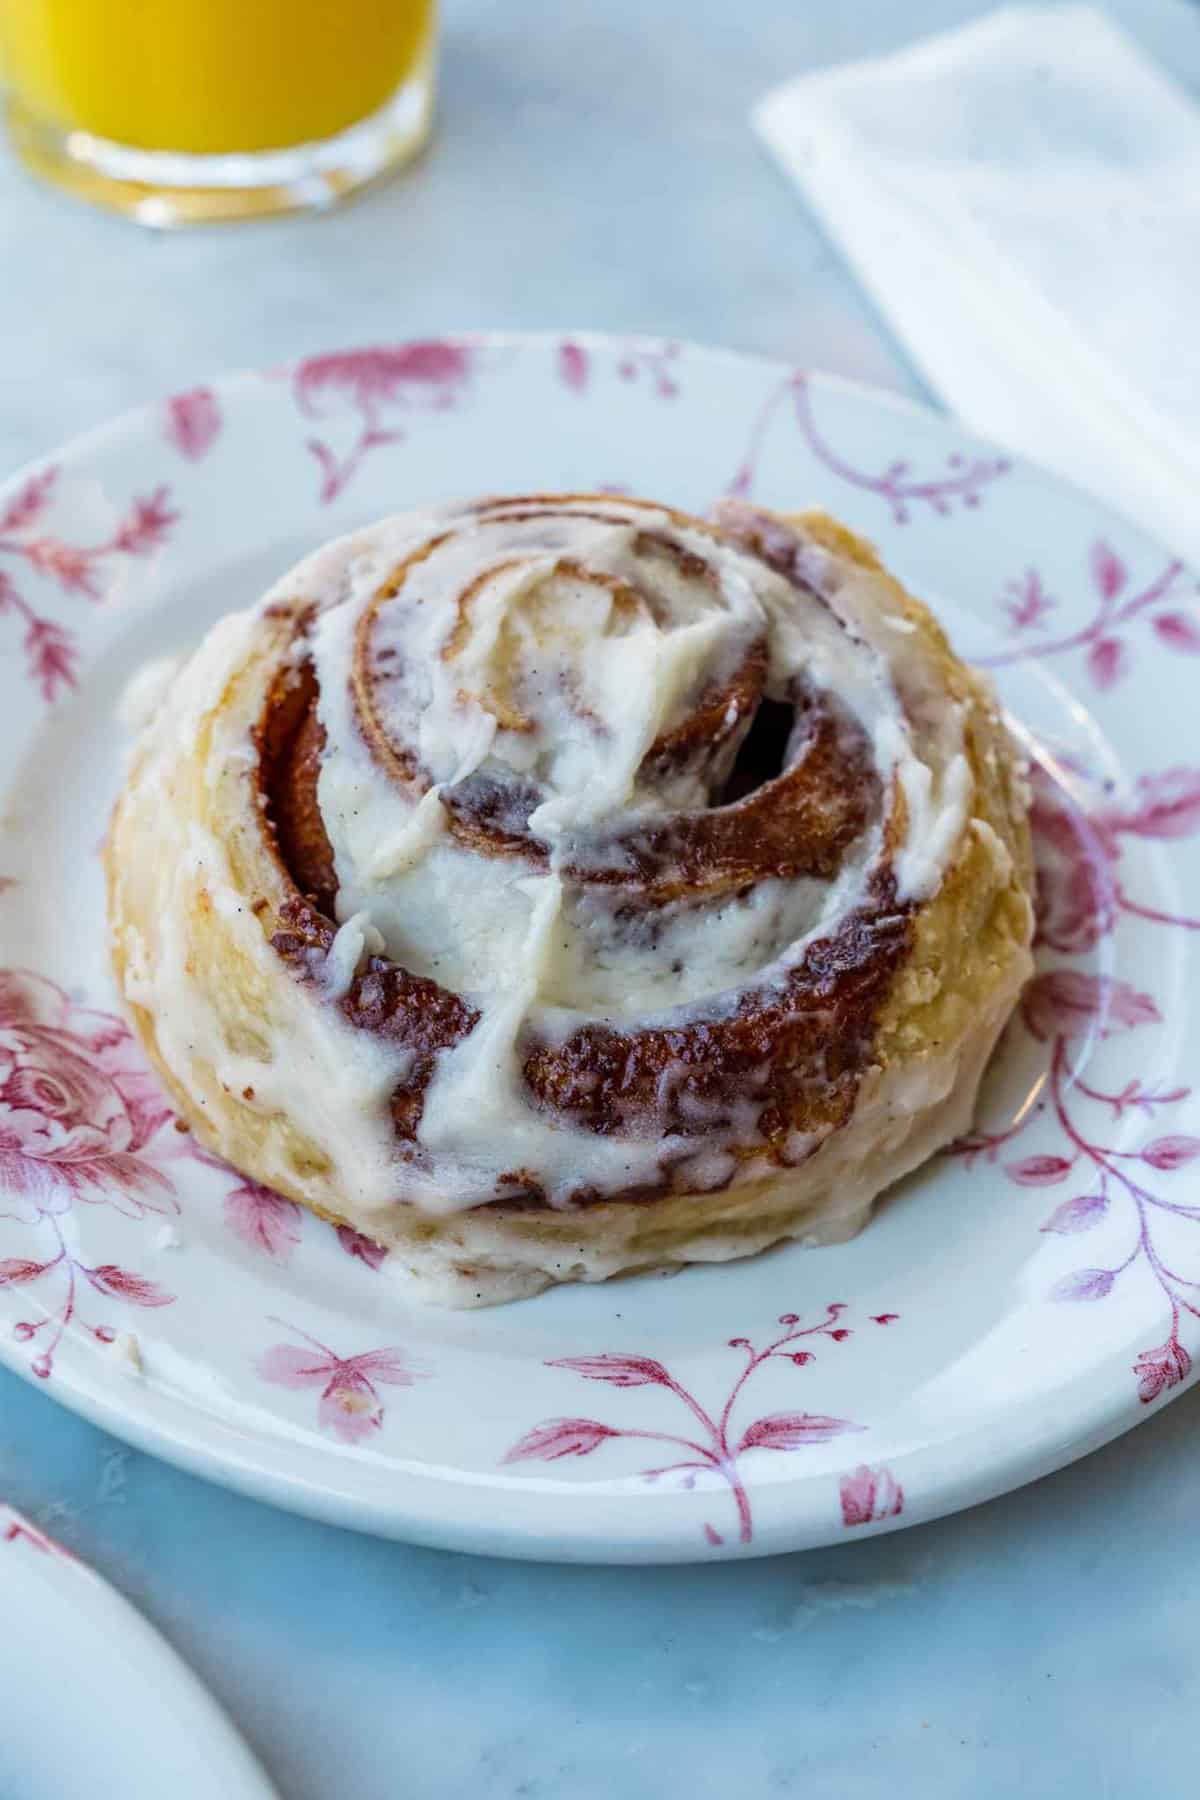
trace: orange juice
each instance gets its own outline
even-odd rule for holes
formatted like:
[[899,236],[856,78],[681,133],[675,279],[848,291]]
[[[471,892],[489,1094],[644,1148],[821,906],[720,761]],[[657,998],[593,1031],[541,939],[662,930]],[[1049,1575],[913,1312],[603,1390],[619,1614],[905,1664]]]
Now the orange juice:
[[31,170],[80,196],[160,227],[325,207],[408,160],[426,140],[432,114],[435,0],[0,0],[0,66],[9,131],[16,150]]
[[378,110],[424,60],[433,30],[433,0],[0,0],[0,41],[5,78],[25,111],[63,129],[77,129],[132,148],[202,154],[272,150],[329,138]]

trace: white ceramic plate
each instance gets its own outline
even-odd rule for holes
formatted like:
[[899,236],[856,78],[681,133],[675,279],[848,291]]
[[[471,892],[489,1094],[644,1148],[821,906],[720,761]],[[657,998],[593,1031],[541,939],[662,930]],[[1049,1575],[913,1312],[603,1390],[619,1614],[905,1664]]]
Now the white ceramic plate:
[[[7,1800],[66,1800],[66,1796],[121,1796],[123,1800],[211,1800],[273,1800],[275,1792],[214,1701],[160,1635],[118,1593],[10,1507],[0,1504],[0,1692],[3,1696],[3,1729],[0,1733],[0,1791]],[[63,1712],[69,1694],[70,1718]]]
[[[188,393],[90,436],[10,486],[0,505],[0,687],[12,750],[0,861],[3,986],[0,1034],[0,1354],[111,1431],[215,1478],[323,1517],[403,1537],[517,1555],[607,1560],[684,1559],[776,1551],[925,1519],[1029,1480],[1109,1439],[1188,1384],[1200,1331],[1200,1037],[1193,968],[1200,916],[1200,754],[1195,697],[1200,630],[1195,584],[1162,550],[1080,493],[1004,459],[933,414],[843,383],[728,354],[645,342],[482,337],[346,352]],[[790,1248],[747,1263],[554,1294],[474,1315],[418,1310],[400,1299],[372,1248],[187,1153],[110,1007],[97,847],[119,775],[118,695],[139,662],[187,644],[324,538],[415,502],[464,492],[622,486],[698,510],[730,488],[776,505],[824,504],[875,540],[903,578],[938,607],[962,652],[992,664],[1012,713],[1042,762],[1037,806],[1043,889],[1040,972],[994,1064],[976,1138],[906,1181],[856,1242],[819,1252]]]

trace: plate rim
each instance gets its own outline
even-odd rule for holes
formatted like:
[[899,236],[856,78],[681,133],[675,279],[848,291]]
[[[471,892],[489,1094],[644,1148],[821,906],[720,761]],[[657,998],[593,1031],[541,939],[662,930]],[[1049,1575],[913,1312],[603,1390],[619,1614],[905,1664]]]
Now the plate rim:
[[[281,1800],[276,1787],[226,1709],[167,1636],[119,1587],[35,1524],[18,1508],[0,1497],[0,1592],[7,1576],[16,1588],[30,1590],[30,1608],[22,1614],[22,1636],[26,1643],[39,1615],[39,1599],[66,1599],[92,1635],[101,1634],[112,1652],[105,1662],[120,1661],[125,1676],[153,1671],[156,1717],[166,1723],[174,1740],[185,1734],[190,1745],[201,1752],[208,1767],[228,1785],[233,1800]],[[145,1699],[134,1695],[128,1711],[145,1713]],[[81,1771],[87,1755],[85,1742],[80,1740]],[[55,1644],[61,1661],[61,1639]]]
[[[1156,548],[1177,553],[1130,512],[1094,494],[1088,487],[1023,450],[980,432],[931,399],[914,397],[857,377],[761,351],[702,342],[685,336],[640,331],[624,332],[596,327],[485,328],[467,327],[413,337],[350,343],[334,342],[271,365],[240,365],[199,376],[190,387],[206,389],[220,397],[273,376],[286,377],[311,360],[432,341],[475,349],[510,348],[552,350],[567,342],[591,349],[657,353],[669,346],[684,356],[696,355],[711,361],[746,364],[783,376],[801,374],[820,390],[845,393],[932,424],[952,427],[964,440],[1008,458],[1013,465],[1077,496]],[[28,458],[0,478],[0,498],[51,463],[61,467],[82,451],[90,451],[153,419],[159,408],[184,389],[165,389],[71,435],[58,445]]]
[[[846,1540],[831,1511],[827,1526],[802,1506],[782,1507],[771,1502],[824,1482],[834,1492],[838,1471],[753,1481],[757,1525],[751,1544],[705,1545],[698,1525],[706,1499],[661,1492],[674,1503],[665,1528],[651,1529],[653,1490],[637,1488],[637,1535],[600,1527],[585,1504],[563,1507],[566,1490],[529,1474],[474,1480],[462,1470],[446,1475],[392,1458],[379,1465],[385,1477],[404,1486],[386,1505],[286,1465],[315,1457],[307,1441],[259,1446],[258,1459],[220,1446],[220,1437],[243,1435],[202,1407],[188,1407],[183,1397],[130,1382],[116,1399],[111,1380],[102,1388],[76,1373],[47,1384],[37,1382],[19,1346],[0,1336],[0,1362],[90,1423],[199,1477],[304,1515],[385,1537],[519,1559],[601,1563],[694,1562],[767,1555]],[[1093,1392],[1111,1362],[1126,1364],[1130,1342],[1110,1343],[1065,1384],[1044,1395],[1035,1420],[1021,1423],[1029,1402],[1006,1406],[983,1427],[961,1430],[888,1455],[888,1469],[904,1478],[908,1497],[902,1516],[874,1518],[853,1534],[862,1538],[939,1518],[1012,1491],[1111,1442],[1200,1381],[1200,1357],[1187,1377],[1146,1407],[1130,1383],[1105,1380],[1103,1398]],[[750,369],[781,380],[802,372],[818,392],[843,395],[1002,455],[1044,488],[1072,493],[1098,517],[1118,524],[1145,545],[1166,552],[1169,548],[1131,516],[1035,459],[982,436],[927,401],[760,352],[655,334],[547,328],[534,331],[478,329],[440,333],[436,341],[468,348],[550,352],[566,341],[600,353],[676,346],[682,357]],[[158,429],[164,394],[121,411],[27,462],[0,481],[0,498],[48,466],[75,467]],[[273,374],[284,378],[316,355],[352,355],[381,345],[342,344],[263,369],[239,367],[199,382],[225,405]],[[450,1518],[419,1498],[476,1489],[486,1490],[495,1522]],[[586,1499],[625,1511],[636,1477],[587,1489]],[[983,1479],[964,1452],[986,1436],[989,1450]],[[1085,1412],[1065,1403],[1083,1385],[1095,1395]],[[538,1528],[529,1515],[544,1512],[547,1498],[559,1516]],[[338,1457],[337,1474],[363,1465]],[[952,1438],[957,1454],[948,1468],[944,1447]],[[695,1530],[682,1523],[683,1511],[695,1511]],[[391,339],[388,348],[428,340]],[[270,1450],[285,1467],[270,1467]]]

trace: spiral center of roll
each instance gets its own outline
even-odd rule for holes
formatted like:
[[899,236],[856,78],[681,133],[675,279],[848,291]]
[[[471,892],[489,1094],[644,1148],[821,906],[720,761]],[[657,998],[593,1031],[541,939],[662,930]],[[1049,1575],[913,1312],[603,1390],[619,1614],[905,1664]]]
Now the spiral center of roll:
[[381,586],[357,636],[355,676],[359,723],[366,738],[415,796],[436,785],[455,829],[478,849],[542,858],[554,843],[634,808],[642,811],[707,805],[725,775],[763,691],[767,621],[750,583],[722,578],[713,559],[634,519],[591,511],[509,510],[439,538],[399,567]]
[[518,994],[524,1017],[539,1008],[590,1017],[665,1011],[742,987],[844,906],[879,850],[885,803],[870,712],[895,705],[879,688],[878,659],[814,591],[695,519],[634,501],[530,496],[407,518],[352,567],[348,593],[317,611],[308,640],[308,706],[277,807],[283,840],[305,851],[298,883],[340,920],[366,915],[395,962],[485,1006],[488,994]]

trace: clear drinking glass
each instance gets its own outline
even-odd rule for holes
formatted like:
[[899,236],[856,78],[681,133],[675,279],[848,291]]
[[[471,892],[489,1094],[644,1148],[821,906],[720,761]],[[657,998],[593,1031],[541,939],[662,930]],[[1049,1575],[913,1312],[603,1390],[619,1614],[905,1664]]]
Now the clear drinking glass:
[[156,227],[250,217],[327,205],[413,156],[429,135],[434,87],[435,0],[0,0],[0,66],[7,89],[8,126],[17,151],[39,175]]

